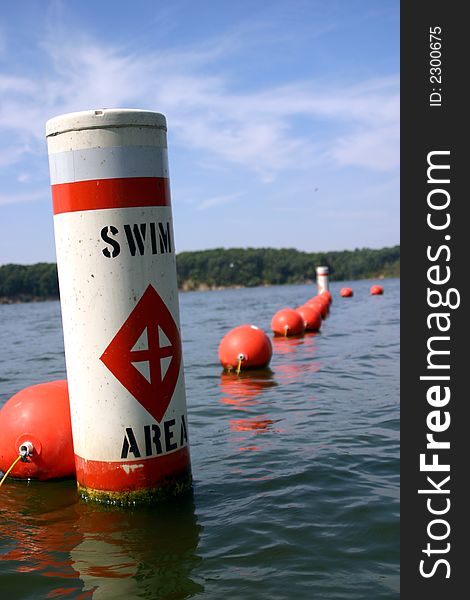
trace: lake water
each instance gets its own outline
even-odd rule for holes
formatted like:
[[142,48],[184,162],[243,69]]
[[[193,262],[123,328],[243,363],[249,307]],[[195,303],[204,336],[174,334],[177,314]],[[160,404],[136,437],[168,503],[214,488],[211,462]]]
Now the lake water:
[[[225,375],[218,361],[218,345],[224,334],[237,325],[250,322],[270,333],[269,325],[274,312],[286,306],[297,307],[317,292],[313,285],[278,286],[262,288],[182,293],[180,303],[194,493],[188,498],[150,508],[123,509],[79,502],[74,482],[22,482],[8,478],[0,489],[0,597],[6,600],[55,598],[109,600],[140,598],[170,600],[196,597],[203,599],[387,600],[399,598],[399,280],[383,280],[384,296],[369,296],[371,281],[331,283],[334,302],[320,334],[273,340],[274,352],[270,371]],[[0,405],[25,386],[66,377],[59,302],[38,303],[0,306]],[[347,284],[354,289],[354,298],[341,299],[339,289]]]

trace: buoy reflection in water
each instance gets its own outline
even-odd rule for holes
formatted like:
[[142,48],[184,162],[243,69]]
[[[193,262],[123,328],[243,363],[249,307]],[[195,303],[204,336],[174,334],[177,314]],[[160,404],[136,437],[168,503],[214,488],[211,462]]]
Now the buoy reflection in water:
[[280,383],[284,384],[299,381],[307,373],[313,373],[319,371],[321,367],[320,363],[316,362],[309,362],[285,364],[281,364],[276,367],[276,375]]
[[241,372],[238,376],[234,373],[222,373],[220,377],[220,389],[223,394],[220,399],[221,403],[225,404],[232,405],[239,410],[246,410],[246,407],[259,403],[259,397],[264,390],[278,385],[273,377],[273,373],[271,369],[253,371],[248,372]]
[[[191,495],[154,507],[122,508],[78,502],[75,482],[29,483],[15,481],[2,488],[2,514],[3,528],[15,530],[16,548],[0,553],[0,559],[17,565],[10,577],[10,588],[30,590],[34,587],[37,598],[69,597],[117,600],[142,597],[183,598],[203,591],[203,586],[191,579],[191,571],[200,561],[197,552],[200,531]],[[34,583],[27,578],[34,577]]]
[[[274,379],[272,370],[268,369],[245,373],[238,376],[233,373],[221,373],[220,389],[224,395],[220,399],[221,403],[230,406],[231,410],[244,412],[246,416],[242,418],[229,418],[229,425],[230,431],[243,434],[232,438],[230,440],[242,445],[238,446],[238,451],[259,451],[263,446],[255,439],[258,434],[266,433],[271,430],[277,431],[273,427],[278,420],[274,420],[266,413],[269,409],[269,403],[263,402],[263,391],[278,385]],[[257,414],[262,409],[264,414]]]
[[232,419],[230,422],[230,426],[233,431],[248,431],[265,432],[274,425],[275,421],[271,419],[255,418],[250,418],[248,419]]
[[[275,355],[287,355],[299,351],[299,347],[303,346],[302,352],[314,353],[315,340],[318,334],[317,332],[306,332],[303,337],[284,337],[276,336],[272,338],[273,347]],[[273,367],[274,371],[275,367]]]
[[[303,376],[307,373],[313,373],[319,371],[322,367],[322,362],[317,356],[317,349],[318,333],[314,332],[308,332],[301,338],[273,338],[274,352],[284,358],[276,362],[273,366],[274,375],[281,386],[289,382],[300,381]],[[290,353],[299,352],[302,345],[301,351],[302,361],[295,360],[295,355]]]

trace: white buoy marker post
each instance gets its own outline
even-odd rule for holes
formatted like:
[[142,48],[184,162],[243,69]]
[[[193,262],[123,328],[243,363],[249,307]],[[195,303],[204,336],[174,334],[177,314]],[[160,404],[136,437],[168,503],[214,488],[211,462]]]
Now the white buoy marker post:
[[165,116],[155,112],[129,109],[110,109],[72,113],[52,118],[46,125],[52,192],[57,260],[78,489],[82,497],[118,504],[149,502],[184,492],[191,486],[191,475],[184,376],[181,343],[175,253],[169,183]]

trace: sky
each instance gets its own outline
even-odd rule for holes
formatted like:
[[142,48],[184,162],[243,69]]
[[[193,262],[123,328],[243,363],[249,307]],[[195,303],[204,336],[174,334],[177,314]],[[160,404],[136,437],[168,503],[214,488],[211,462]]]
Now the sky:
[[0,264],[56,262],[45,126],[47,120],[62,113],[101,108],[140,108],[163,113],[167,118],[171,196],[176,252],[214,248],[251,247],[295,248],[310,252],[391,246],[399,243],[399,0],[197,0],[69,1],[26,0],[2,3],[0,14]]

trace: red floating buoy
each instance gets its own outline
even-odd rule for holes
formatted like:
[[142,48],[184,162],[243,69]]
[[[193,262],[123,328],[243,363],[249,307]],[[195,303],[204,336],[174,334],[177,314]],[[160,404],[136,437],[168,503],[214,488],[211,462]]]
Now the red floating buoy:
[[331,302],[329,298],[326,294],[322,293],[313,297],[311,300],[314,301],[320,302],[328,307],[330,307],[329,306]]
[[340,291],[340,296],[343,297],[352,297],[353,295],[353,291],[351,288],[347,287],[343,287]]
[[329,309],[329,305],[328,301],[320,296],[315,296],[307,301],[303,306],[308,306],[320,311],[322,319],[324,319],[327,317]]
[[11,476],[15,478],[44,480],[71,477],[75,476],[75,467],[67,380],[58,380],[27,387],[10,398],[0,410],[0,469],[5,473],[19,456],[23,455],[26,461],[20,460],[11,471]]
[[235,369],[239,372],[241,368],[262,368],[268,365],[272,356],[272,346],[269,337],[259,328],[253,325],[245,324],[235,328],[225,335],[221,341],[218,349],[219,359],[223,367],[228,370]]
[[303,305],[305,306],[300,306],[295,309],[300,315],[304,322],[305,331],[318,331],[321,326],[322,320],[320,306],[307,306]]
[[271,330],[277,335],[289,336],[296,335],[300,335],[304,333],[305,327],[303,319],[299,313],[295,310],[290,308],[285,308],[278,311],[273,317],[271,321]]
[[319,295],[320,297],[328,299],[327,300],[329,305],[332,303],[333,299],[331,293],[328,291],[330,290],[323,290]]
[[383,287],[379,285],[373,285],[372,287],[371,285],[370,291],[371,295],[382,295],[384,290],[383,291]]

